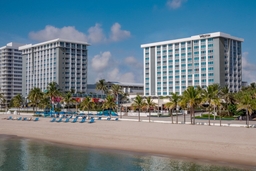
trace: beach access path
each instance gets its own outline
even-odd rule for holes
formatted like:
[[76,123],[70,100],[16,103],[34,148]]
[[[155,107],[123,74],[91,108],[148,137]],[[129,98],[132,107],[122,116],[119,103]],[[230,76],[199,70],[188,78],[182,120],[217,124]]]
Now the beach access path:
[[252,166],[256,166],[256,128],[232,127],[206,126],[196,125],[161,123],[156,122],[152,123],[144,122],[118,121],[108,121],[104,120],[98,121],[92,124],[84,123],[51,123],[49,118],[40,118],[39,122],[28,121],[6,120],[1,120],[8,115],[0,115],[0,134],[13,135],[21,137],[47,141],[78,146],[82,146],[90,148],[98,148],[120,150],[142,152],[163,155],[167,155],[190,158],[193,159],[200,159],[222,163],[226,163],[240,164]]

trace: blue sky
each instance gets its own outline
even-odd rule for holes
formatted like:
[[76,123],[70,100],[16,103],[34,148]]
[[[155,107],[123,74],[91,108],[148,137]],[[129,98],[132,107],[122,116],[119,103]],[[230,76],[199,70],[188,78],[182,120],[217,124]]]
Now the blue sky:
[[103,78],[109,81],[138,82],[143,82],[143,69],[141,44],[180,38],[189,37],[193,35],[220,31],[238,37],[244,38],[243,49],[243,80],[251,82],[256,80],[256,1],[254,0],[155,0],[140,1],[136,0],[110,0],[106,1],[100,0],[89,1],[81,0],[72,1],[26,0],[23,1],[16,0],[2,2],[0,8],[1,13],[0,18],[1,23],[0,30],[0,47],[11,41],[21,43],[35,43],[59,37],[86,41],[92,45],[89,48],[88,79],[89,84]]

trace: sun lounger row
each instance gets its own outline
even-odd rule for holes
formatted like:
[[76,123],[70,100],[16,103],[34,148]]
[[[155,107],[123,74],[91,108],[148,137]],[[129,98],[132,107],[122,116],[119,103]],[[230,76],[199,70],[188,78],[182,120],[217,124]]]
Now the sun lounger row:
[[[86,122],[86,116],[84,119],[83,117],[81,121],[78,121],[78,118],[74,118],[71,122],[70,119],[72,118],[65,118],[65,120],[62,118],[58,119],[58,120],[55,118],[54,117],[51,121],[50,119],[50,122],[59,122],[57,123],[62,122],[69,123],[67,122],[71,123],[75,123],[78,122],[82,123]],[[91,118],[88,123],[94,123],[95,122],[94,118]]]
[[16,117],[18,118],[10,116],[7,118],[5,119],[8,120],[12,120],[25,121],[39,121],[39,118],[37,117],[33,119],[31,116],[31,118],[23,117]]

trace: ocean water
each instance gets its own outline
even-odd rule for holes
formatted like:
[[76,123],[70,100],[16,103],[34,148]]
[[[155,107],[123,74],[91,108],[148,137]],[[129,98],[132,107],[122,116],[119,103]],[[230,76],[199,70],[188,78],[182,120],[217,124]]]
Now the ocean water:
[[0,136],[0,171],[231,171],[250,170],[254,170],[254,168],[243,168],[243,166],[238,167],[226,165],[218,165],[211,163],[207,163],[203,161],[192,161],[177,159],[174,157],[166,157],[154,155],[119,151],[92,149],[63,145],[52,143],[12,137]]

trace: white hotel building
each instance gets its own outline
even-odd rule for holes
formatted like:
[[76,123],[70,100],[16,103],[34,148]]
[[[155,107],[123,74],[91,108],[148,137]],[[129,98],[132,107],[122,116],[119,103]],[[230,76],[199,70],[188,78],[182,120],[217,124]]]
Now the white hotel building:
[[44,91],[47,89],[47,85],[51,82],[55,82],[59,84],[60,89],[64,91],[68,91],[72,89],[78,92],[86,92],[87,88],[87,47],[89,44],[85,42],[74,41],[61,39],[56,39],[44,42],[32,45],[32,44],[21,46],[18,48],[21,50],[23,57],[23,72],[26,74],[23,74],[23,84],[22,93],[25,98],[33,87],[37,87]]
[[[17,48],[23,44],[14,43],[12,42],[5,45],[7,46],[0,47],[0,86],[1,90],[0,91],[3,95],[6,101],[6,103],[9,103],[12,98],[13,97],[18,94],[22,94],[22,57],[21,52]],[[1,101],[1,105],[3,104]]]
[[186,38],[140,45],[143,49],[144,63],[144,96],[150,96],[169,95],[172,91],[181,94],[189,86],[200,86],[204,88],[209,85],[216,83],[222,86],[228,86],[231,92],[235,92],[240,90],[242,86],[242,45],[243,39],[232,36],[231,35],[219,32],[197,35]]

